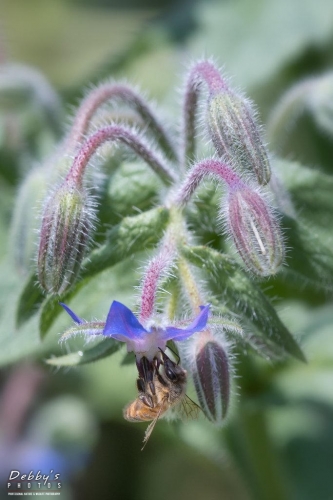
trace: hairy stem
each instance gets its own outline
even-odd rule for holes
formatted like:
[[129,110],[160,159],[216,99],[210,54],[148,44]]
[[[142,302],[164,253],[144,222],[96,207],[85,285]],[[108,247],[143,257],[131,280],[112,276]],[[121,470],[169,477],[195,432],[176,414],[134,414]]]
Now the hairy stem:
[[213,94],[227,87],[219,72],[213,63],[209,61],[201,61],[194,66],[190,71],[185,88],[185,94],[183,108],[183,125],[182,136],[183,140],[182,151],[182,162],[184,167],[194,161],[196,151],[195,150],[195,121],[197,113],[200,88],[203,82],[207,85],[210,94]]
[[184,289],[190,303],[192,309],[195,314],[198,314],[200,311],[200,307],[204,302],[196,282],[195,278],[189,265],[184,258],[179,258],[178,263],[178,269],[180,278]]
[[241,187],[243,183],[240,178],[230,167],[218,160],[208,159],[209,160],[204,160],[196,164],[191,170],[176,194],[174,200],[175,206],[182,206],[186,205],[197,188],[206,176],[212,176],[226,183],[229,188]]
[[168,185],[176,180],[176,176],[162,156],[150,148],[146,142],[139,135],[129,128],[121,125],[111,125],[100,129],[89,137],[85,143],[81,147],[77,155],[74,160],[66,179],[75,183],[81,183],[87,165],[92,156],[94,155],[100,146],[107,142],[121,142],[130,148],[152,168],[159,176],[164,183]]
[[81,142],[88,130],[91,120],[94,115],[102,105],[109,101],[122,101],[136,111],[144,123],[152,133],[162,150],[174,160],[178,159],[172,141],[167,132],[156,116],[150,105],[133,89],[128,85],[121,83],[105,83],[100,85],[89,93],[87,97],[82,102],[77,112],[72,126],[66,141],[67,146],[75,145]]

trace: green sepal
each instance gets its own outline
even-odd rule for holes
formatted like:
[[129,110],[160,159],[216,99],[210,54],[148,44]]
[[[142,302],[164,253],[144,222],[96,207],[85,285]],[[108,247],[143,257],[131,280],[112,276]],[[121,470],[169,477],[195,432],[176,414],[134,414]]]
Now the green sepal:
[[[252,325],[255,329],[255,334],[259,336],[264,345],[270,346],[275,345],[277,350],[281,350],[281,356],[288,354],[302,361],[305,361],[305,357],[300,347],[291,334],[279,318],[275,310],[257,284],[250,279],[239,265],[230,257],[217,251],[207,247],[193,247],[183,246],[182,253],[187,260],[204,271],[207,271],[214,281],[217,292],[223,294],[223,300],[225,304],[233,313],[237,314],[246,321],[247,325]],[[267,356],[266,349],[263,356]]]
[[136,359],[134,353],[132,352],[126,352],[126,353],[123,358],[120,364],[121,364],[121,366],[129,365],[134,364]]

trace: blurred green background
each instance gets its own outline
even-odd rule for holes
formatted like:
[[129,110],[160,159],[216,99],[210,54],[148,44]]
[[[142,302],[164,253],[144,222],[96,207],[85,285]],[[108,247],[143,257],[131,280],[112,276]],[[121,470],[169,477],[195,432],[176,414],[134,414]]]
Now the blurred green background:
[[[160,422],[144,452],[139,451],[146,424],[133,425],[122,419],[122,407],[135,396],[135,369],[133,365],[120,365],[125,351],[97,363],[74,369],[56,371],[44,365],[45,353],[66,349],[57,347],[57,336],[68,324],[68,318],[59,319],[43,344],[39,342],[36,318],[18,332],[14,323],[14,312],[23,278],[15,271],[11,258],[9,229],[14,202],[20,180],[33,162],[33,155],[40,161],[52,148],[53,137],[27,151],[20,151],[20,167],[16,163],[17,144],[7,125],[1,120],[0,191],[0,358],[1,363],[0,446],[10,437],[10,447],[0,450],[0,480],[5,484],[8,467],[59,467],[64,477],[61,499],[114,499],[233,500],[260,499],[333,500],[333,315],[331,295],[291,283],[288,289],[279,289],[278,284],[267,282],[262,286],[274,299],[281,317],[301,342],[309,361],[306,366],[292,360],[276,365],[254,359],[239,360],[235,387],[234,408],[225,429],[219,431],[203,419],[185,425]],[[232,1],[86,0],[0,0],[1,32],[0,55],[2,63],[10,61],[33,66],[42,72],[59,94],[63,105],[64,122],[89,85],[109,76],[137,83],[164,108],[166,115],[176,120],[179,110],[179,90],[186,67],[197,57],[212,56],[232,78],[233,83],[244,90],[256,101],[264,124],[272,107],[285,90],[304,77],[331,70],[333,63],[333,4],[331,0],[236,0]],[[113,298],[130,302],[130,294],[139,277],[136,268],[140,263],[131,262],[132,276],[125,275],[126,262],[96,278],[73,300],[73,309],[87,317],[104,317]],[[311,117],[305,114],[276,153],[332,175],[333,142],[330,136],[319,131]]]

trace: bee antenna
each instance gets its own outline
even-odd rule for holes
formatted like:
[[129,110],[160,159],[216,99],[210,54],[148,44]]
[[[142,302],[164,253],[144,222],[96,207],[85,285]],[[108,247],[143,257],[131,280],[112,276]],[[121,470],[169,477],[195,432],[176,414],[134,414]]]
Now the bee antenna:
[[177,360],[177,366],[180,362],[180,357],[176,351],[171,348],[172,347],[167,346],[168,348],[173,354]]
[[[178,365],[180,361],[180,357],[173,349],[168,346],[167,347],[173,354],[177,360],[177,363],[176,364]],[[158,349],[161,351],[163,359],[168,358],[166,359],[170,359],[166,354],[161,348]]]

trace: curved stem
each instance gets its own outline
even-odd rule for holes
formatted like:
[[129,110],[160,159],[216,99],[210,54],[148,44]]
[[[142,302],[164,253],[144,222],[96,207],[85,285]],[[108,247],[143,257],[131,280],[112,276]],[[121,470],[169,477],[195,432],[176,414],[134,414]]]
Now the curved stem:
[[[168,228],[163,238],[158,254],[150,262],[145,273],[142,284],[140,316],[140,321],[145,322],[149,320],[154,312],[158,287],[162,279],[167,273],[177,256],[177,250],[180,243],[187,240],[186,230],[182,214],[180,210],[176,208],[170,208],[170,220]],[[200,305],[204,304],[194,278],[186,261],[182,258],[178,257],[177,264],[183,287],[189,299],[189,301],[194,313],[200,314]],[[177,304],[173,303],[168,310],[175,312]]]
[[174,161],[177,157],[172,141],[167,132],[159,121],[154,112],[147,102],[136,91],[126,84],[120,83],[105,83],[100,85],[89,93],[87,97],[82,102],[77,112],[72,126],[66,140],[66,146],[74,146],[81,141],[88,130],[91,120],[94,115],[102,105],[109,101],[122,101],[127,104],[138,113],[144,123],[151,131],[162,150],[171,156]]
[[188,263],[183,257],[178,260],[178,269],[182,284],[189,300],[191,307],[195,314],[199,314],[200,310],[200,306],[205,303],[204,302],[191,269]]
[[152,150],[145,141],[138,134],[127,127],[120,125],[111,125],[100,129],[89,137],[85,143],[81,147],[73,162],[72,166],[65,180],[81,183],[87,165],[92,156],[94,155],[100,146],[107,142],[121,142],[130,148],[152,168],[160,177],[163,182],[168,185],[176,180],[176,176],[162,156]]
[[218,70],[212,62],[208,61],[200,61],[191,69],[186,84],[183,111],[183,128],[182,133],[183,141],[182,162],[184,167],[189,163],[193,162],[195,157],[195,121],[197,113],[200,87],[202,83],[206,84],[211,95],[227,88],[225,83]]
[[164,238],[159,252],[150,262],[147,267],[142,284],[141,303],[139,321],[143,323],[147,322],[153,315],[155,311],[156,299],[158,288],[162,278],[166,275],[173,262],[175,254],[175,249],[169,241],[166,242]]
[[139,318],[142,323],[147,322],[152,316],[155,310],[157,291],[163,277],[165,277],[170,269],[176,257],[179,234],[182,234],[182,219],[178,210],[174,210],[170,209],[170,222],[160,245],[158,253],[149,263],[145,272],[141,288],[141,297],[140,316]]
[[174,201],[175,204],[180,207],[186,205],[189,201],[194,192],[202,181],[207,176],[212,176],[221,181],[221,180],[227,184],[229,188],[233,189],[242,187],[243,183],[239,176],[227,165],[218,160],[208,159],[209,160],[204,160],[198,163],[192,168],[187,177],[178,191],[175,196]]

